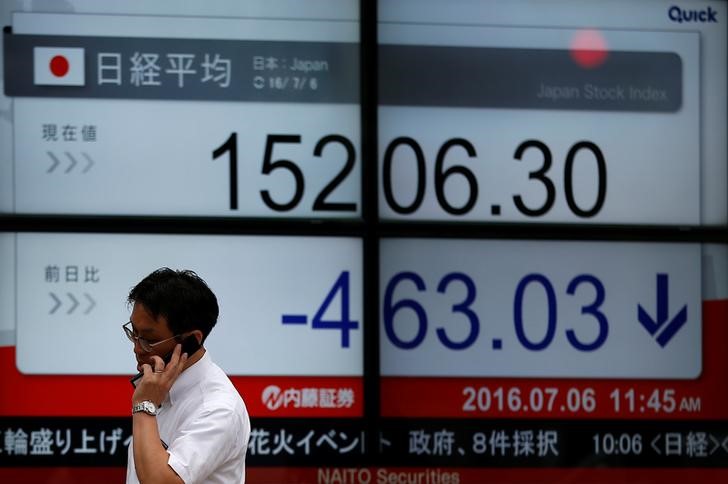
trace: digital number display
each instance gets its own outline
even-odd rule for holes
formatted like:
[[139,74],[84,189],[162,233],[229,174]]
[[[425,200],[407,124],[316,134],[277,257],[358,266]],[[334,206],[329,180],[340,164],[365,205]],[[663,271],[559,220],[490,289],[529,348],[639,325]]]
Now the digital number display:
[[[381,219],[404,221],[531,222],[627,224],[678,224],[693,225],[727,223],[725,195],[726,166],[725,69],[714,71],[714,61],[705,62],[706,55],[725,42],[725,31],[707,24],[700,33],[662,13],[661,4],[622,2],[623,9],[607,3],[571,4],[569,12],[576,24],[562,20],[558,10],[543,4],[496,1],[481,9],[464,5],[444,11],[434,2],[383,3],[379,25],[379,209]],[[725,67],[725,59],[713,58]]]
[[664,242],[598,242],[385,238],[380,241],[380,352],[382,416],[394,418],[489,419],[592,419],[725,420],[728,394],[720,384],[727,370],[724,359],[727,278],[715,270],[726,262],[726,248],[722,245]]
[[[222,314],[207,343],[218,362],[232,375],[333,375],[362,376],[362,274],[361,241],[349,238],[181,236],[87,234],[17,234],[17,302],[17,365],[26,374],[128,374],[134,369],[131,347],[119,328],[130,318],[124,302],[130,288],[157,266],[192,268],[203,277],[217,295]],[[80,345],[90,349],[85,352],[69,352],[67,348]],[[114,246],[114,257],[109,257],[108,247]],[[96,361],[92,369],[88,364],[89,357]],[[105,345],[93,344],[99,340],[107,341]]]
[[384,239],[381,244],[381,349],[382,375],[511,377],[696,378],[701,372],[701,302],[700,249],[699,245],[593,243]]
[[[5,81],[5,94],[13,99],[14,184],[6,187],[14,192],[14,211],[21,213],[357,218],[361,212],[360,189],[361,183],[358,56],[358,25],[355,21],[268,20],[168,17],[161,26],[150,17],[16,13],[12,19],[12,33],[4,33],[5,68],[14,74]],[[62,60],[63,73],[53,60]]]

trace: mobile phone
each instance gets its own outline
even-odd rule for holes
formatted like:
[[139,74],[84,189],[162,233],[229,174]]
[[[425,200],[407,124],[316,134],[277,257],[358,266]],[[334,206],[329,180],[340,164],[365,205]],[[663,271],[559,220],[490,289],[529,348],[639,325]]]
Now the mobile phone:
[[[190,335],[183,339],[181,344],[182,346],[180,354],[187,353],[188,357],[191,357],[201,346],[197,339],[194,335]],[[136,387],[136,383],[143,375],[143,370],[132,377],[130,381],[133,387]],[[169,362],[173,354],[174,349],[162,358],[166,366]]]
[[[200,349],[201,346],[197,339],[194,335],[189,335],[182,341],[181,345],[182,345],[180,354],[187,353],[189,359],[192,355]],[[165,365],[168,363],[172,355],[171,351],[164,359]]]

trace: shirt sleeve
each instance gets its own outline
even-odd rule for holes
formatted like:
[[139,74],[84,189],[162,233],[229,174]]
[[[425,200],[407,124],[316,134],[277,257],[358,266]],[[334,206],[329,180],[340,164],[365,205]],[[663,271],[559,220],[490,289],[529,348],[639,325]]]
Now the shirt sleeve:
[[187,484],[192,484],[202,482],[228,459],[242,443],[239,430],[241,417],[230,408],[202,409],[185,422],[180,429],[180,436],[172,442],[167,450],[169,457],[168,464],[180,477]]

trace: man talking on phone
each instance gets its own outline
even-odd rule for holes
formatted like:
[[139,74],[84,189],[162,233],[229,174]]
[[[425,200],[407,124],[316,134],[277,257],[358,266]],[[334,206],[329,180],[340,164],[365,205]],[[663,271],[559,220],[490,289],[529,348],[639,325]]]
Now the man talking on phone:
[[243,483],[245,479],[245,458],[250,432],[249,416],[241,396],[225,374],[213,361],[202,345],[216,323],[219,311],[216,297],[204,281],[192,271],[161,268],[148,275],[129,292],[128,301],[133,307],[130,319],[123,327],[127,336],[133,343],[139,374],[131,380],[135,387],[132,400],[133,435],[128,454],[127,483]]

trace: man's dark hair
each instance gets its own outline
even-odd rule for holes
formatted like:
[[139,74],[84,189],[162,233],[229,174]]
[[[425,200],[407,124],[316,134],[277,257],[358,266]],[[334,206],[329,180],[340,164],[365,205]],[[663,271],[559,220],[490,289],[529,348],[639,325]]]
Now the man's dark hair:
[[217,299],[206,283],[194,272],[190,270],[174,270],[165,267],[156,270],[147,276],[131,289],[127,300],[129,304],[140,303],[148,310],[155,319],[162,316],[167,320],[169,327],[173,334],[177,335],[197,329],[202,331],[204,341],[216,323],[219,312]]

